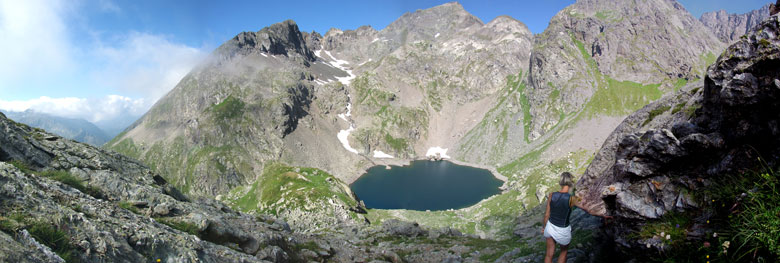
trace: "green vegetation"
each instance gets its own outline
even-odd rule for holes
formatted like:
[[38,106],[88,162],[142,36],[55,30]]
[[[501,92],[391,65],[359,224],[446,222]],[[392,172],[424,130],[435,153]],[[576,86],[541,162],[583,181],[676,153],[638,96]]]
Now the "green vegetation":
[[593,59],[585,48],[583,43],[571,35],[571,39],[576,45],[587,65],[587,73],[595,79],[596,83],[594,87],[596,89],[590,100],[586,105],[584,111],[587,117],[591,118],[598,115],[618,116],[622,116],[633,112],[655,100],[659,99],[663,94],[659,88],[661,84],[654,84],[644,85],[639,83],[628,81],[619,81],[604,75],[599,71],[596,61]]
[[28,165],[22,162],[18,161],[12,161],[8,163],[13,165],[23,172],[27,174],[36,174],[39,176],[45,177],[62,183],[78,190],[84,193],[99,199],[102,199],[104,196],[102,192],[98,188],[84,184],[82,180],[74,176],[70,173],[66,171],[61,170],[35,171],[30,169]]
[[[664,246],[660,258],[650,258],[649,260],[661,262],[775,262],[780,256],[780,205],[780,173],[769,170],[764,172],[749,172],[739,175],[719,175],[712,178],[711,186],[693,194],[693,198],[707,211],[702,213],[680,213],[670,212],[657,221],[647,223],[634,234],[632,238],[650,239],[655,238],[660,240]],[[703,241],[691,241],[687,239],[697,224],[704,224],[715,231],[704,233]]]
[[426,94],[428,102],[435,111],[440,111],[442,106],[442,96],[438,81],[431,81],[425,89]]
[[362,104],[372,106],[380,106],[389,105],[390,98],[394,96],[393,94],[382,90],[373,88],[374,84],[370,82],[371,75],[366,73],[362,75],[357,77],[351,82],[351,86],[355,91],[355,100],[356,104]]
[[132,204],[131,203],[122,201],[118,203],[118,206],[131,212],[137,214],[141,214],[140,210],[135,206]]
[[78,252],[77,248],[70,243],[70,237],[67,232],[61,230],[56,226],[46,221],[34,220],[32,216],[19,213],[14,213],[7,217],[0,216],[0,231],[6,232],[10,235],[16,235],[17,232],[25,228],[31,236],[38,242],[47,247],[67,262],[78,262],[77,254]]
[[762,48],[766,48],[770,46],[772,44],[766,39],[761,39],[759,40],[759,44]]
[[[524,92],[526,87],[522,71],[515,75],[508,75],[506,79],[506,84],[503,90],[499,91],[498,102],[483,116],[481,121],[464,136],[464,142],[461,147],[464,153],[483,147],[483,138],[495,136],[492,133],[500,130],[498,142],[490,142],[492,147],[486,159],[494,160],[502,158],[503,150],[510,135],[509,132],[511,128],[522,123],[524,131],[524,141],[530,142],[529,136],[532,117],[530,111],[530,103]],[[522,118],[515,119],[518,105],[523,114]]]
[[710,65],[712,65],[717,59],[719,57],[711,52],[707,52],[706,54],[702,54],[700,55],[700,59],[704,65],[705,69]]
[[658,88],[660,84],[643,85],[639,83],[628,81],[618,81],[606,76],[605,86],[599,87],[586,105],[585,112],[589,117],[593,117],[597,115],[620,116],[629,114],[658,99],[662,96],[662,92]]
[[549,162],[542,162],[541,157],[542,153],[546,151],[550,145],[549,142],[540,146],[517,159],[505,165],[498,168],[499,173],[509,177],[510,181],[515,180],[521,181],[523,185],[527,186],[520,199],[524,204],[531,205],[537,204],[542,201],[537,198],[536,193],[537,189],[541,186],[554,187],[557,182],[555,176],[565,171],[571,172],[575,174],[582,174],[593,157],[585,150],[569,153],[566,157]]
[[688,81],[688,79],[682,78],[678,78],[674,84],[674,89],[675,93],[677,91],[686,85],[687,85]]
[[672,249],[682,249],[685,245],[687,234],[687,230],[691,227],[693,223],[690,219],[690,215],[674,212],[669,212],[663,216],[660,220],[646,224],[640,230],[640,231],[634,234],[633,238],[650,239],[659,239],[663,244],[672,246]]
[[[110,142],[105,145],[110,145],[111,149],[119,153],[129,156],[133,158],[139,158],[142,152],[142,150],[137,146],[135,144],[131,138],[127,138],[115,143]],[[120,138],[118,135],[115,139]]]
[[160,223],[164,224],[174,229],[193,235],[200,237],[199,227],[195,224],[170,218],[158,218],[160,217],[154,219]]
[[406,139],[400,138],[394,138],[389,134],[385,134],[384,138],[386,143],[396,152],[404,152],[408,147],[408,143]]
[[214,115],[214,117],[220,120],[234,119],[243,115],[243,110],[245,106],[245,103],[239,99],[236,98],[230,95],[218,104],[211,107],[211,110]]
[[652,110],[648,113],[648,117],[642,125],[643,126],[647,125],[649,123],[656,117],[662,114],[667,111],[672,107],[669,106],[662,106]]
[[75,254],[77,251],[75,247],[69,243],[70,239],[67,233],[54,227],[52,224],[42,221],[38,221],[30,224],[27,228],[29,233],[33,237],[39,242],[48,247],[54,252],[67,262],[72,262],[76,261]]
[[525,93],[526,85],[522,78],[523,75],[521,71],[517,76],[507,76],[507,84],[511,91],[513,88],[519,95],[520,106],[523,112],[523,116],[524,138],[526,142],[530,142],[528,137],[530,133],[530,128],[532,121],[532,116],[530,113],[530,102]]
[[739,176],[717,176],[715,187],[710,193],[712,197],[711,202],[707,202],[716,213],[711,222],[717,225],[722,232],[721,236],[734,245],[728,249],[728,256],[736,260],[748,260],[758,254],[766,258],[780,258],[780,206],[776,205],[780,203],[780,173],[769,170],[764,172],[749,172]]
[[700,107],[700,105],[692,105],[683,109],[683,110],[689,118],[690,117],[694,117],[696,113],[696,109],[697,111]]
[[672,114],[675,114],[680,111],[684,108],[687,102],[682,102],[677,104],[676,104],[674,108],[672,110]]
[[225,202],[235,209],[245,212],[256,213],[264,213],[277,215],[286,210],[300,209],[307,211],[313,211],[321,209],[332,200],[350,207],[356,206],[357,202],[351,196],[348,186],[329,174],[321,170],[313,168],[300,168],[292,167],[279,163],[272,163],[266,165],[262,175],[251,185],[235,187],[227,196]]

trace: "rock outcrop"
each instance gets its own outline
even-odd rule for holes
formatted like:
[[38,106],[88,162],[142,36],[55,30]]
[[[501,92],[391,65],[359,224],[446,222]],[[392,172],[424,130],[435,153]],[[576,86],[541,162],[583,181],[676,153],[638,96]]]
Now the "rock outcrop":
[[288,20],[262,29],[257,32],[242,32],[223,45],[215,52],[226,59],[238,55],[245,55],[264,53],[274,55],[281,55],[289,57],[302,63],[307,63],[315,61],[315,56],[313,52],[307,45],[306,39],[312,39],[308,34],[300,32],[296,23],[292,20]]
[[[690,85],[675,94],[671,94],[631,115],[611,134],[577,185],[577,195],[583,198],[586,207],[601,214],[614,215],[618,221],[609,227],[618,244],[636,249],[650,247],[649,241],[632,239],[630,233],[646,223],[673,211],[699,211],[706,216],[694,218],[694,229],[701,233],[707,231],[707,211],[701,202],[708,198],[696,198],[693,193],[712,187],[711,181],[720,176],[738,174],[766,165],[774,168],[780,156],[780,125],[780,53],[780,18],[773,16],[765,20],[721,54],[715,63],[709,67],[703,84]],[[690,238],[698,238],[693,233]]]
[[759,9],[742,14],[730,14],[723,10],[705,13],[698,19],[708,28],[722,41],[726,43],[731,43],[736,41],[765,19],[770,16],[770,8],[773,4],[768,4]]

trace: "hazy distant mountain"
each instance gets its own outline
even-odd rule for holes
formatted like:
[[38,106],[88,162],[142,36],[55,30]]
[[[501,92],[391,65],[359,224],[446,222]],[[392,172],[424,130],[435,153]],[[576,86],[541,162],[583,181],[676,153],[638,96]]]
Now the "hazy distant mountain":
[[768,17],[769,17],[769,13],[770,3],[761,8],[742,14],[733,14],[727,13],[725,10],[703,13],[699,20],[715,34],[722,41],[729,43],[737,40],[752,28]]
[[103,131],[105,132],[109,139],[115,137],[127,128],[133,124],[141,116],[135,115],[131,115],[126,113],[121,115],[114,118],[94,122],[94,124]]
[[99,146],[108,141],[111,137],[102,130],[92,123],[83,119],[78,119],[59,117],[29,110],[22,112],[3,112],[7,117],[13,120],[33,127],[40,128],[68,139],[72,139],[77,141]]

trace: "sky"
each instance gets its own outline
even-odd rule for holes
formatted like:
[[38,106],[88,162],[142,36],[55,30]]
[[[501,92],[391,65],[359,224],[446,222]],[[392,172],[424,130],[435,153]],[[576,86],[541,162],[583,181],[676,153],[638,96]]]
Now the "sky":
[[[64,117],[82,118],[95,123],[125,116],[138,117],[175,86],[182,77],[219,45],[242,31],[256,31],[268,25],[288,19],[294,19],[303,31],[324,33],[331,28],[354,29],[365,24],[380,30],[405,13],[432,7],[447,2],[430,0],[376,1],[355,0],[337,1],[328,0],[270,1],[129,0],[0,0],[0,109],[18,111],[30,109]],[[525,23],[533,33],[541,33],[547,26],[549,21],[558,11],[571,4],[575,0],[466,0],[460,2],[466,10],[486,23],[500,15],[508,15]],[[742,13],[759,8],[770,1],[746,0],[679,0],[697,18],[704,12],[724,9],[732,13]]]

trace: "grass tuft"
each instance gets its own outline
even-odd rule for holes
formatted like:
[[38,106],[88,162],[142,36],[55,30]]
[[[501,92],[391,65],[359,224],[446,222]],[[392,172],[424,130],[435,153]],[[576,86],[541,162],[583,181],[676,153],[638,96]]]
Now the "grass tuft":
[[187,222],[181,221],[175,219],[169,218],[158,218],[160,217],[154,219],[160,223],[164,224],[174,229],[200,237],[200,233],[199,228],[197,225]]
[[667,111],[672,107],[668,106],[663,106],[652,110],[648,113],[648,117],[644,123],[641,125],[643,126],[647,125],[649,123],[656,117],[662,114]]
[[105,196],[100,189],[92,186],[87,185],[86,186],[82,180],[74,176],[70,173],[66,171],[62,170],[54,170],[42,171],[38,172],[31,169],[29,167],[26,163],[19,161],[16,160],[8,162],[13,165],[26,174],[36,174],[39,176],[47,177],[47,178],[58,181],[82,192],[89,195],[99,199],[105,199]]

